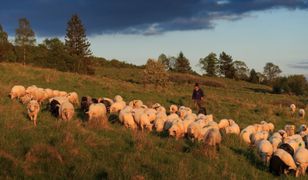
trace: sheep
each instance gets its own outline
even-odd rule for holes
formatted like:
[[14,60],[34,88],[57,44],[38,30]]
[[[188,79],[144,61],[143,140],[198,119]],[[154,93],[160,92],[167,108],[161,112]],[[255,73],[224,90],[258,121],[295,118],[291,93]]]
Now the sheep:
[[223,129],[229,126],[230,126],[228,119],[221,119],[218,125],[220,129]]
[[16,86],[13,86],[9,94],[10,98],[12,99],[19,98],[25,95],[26,94],[26,90],[24,86],[18,85],[14,85]]
[[308,150],[308,135],[305,135],[303,138],[304,144],[305,142],[305,146]]
[[299,134],[303,137],[307,135],[308,135],[308,129],[306,125],[304,124],[303,124],[299,127],[298,131],[298,135]]
[[175,105],[171,105],[169,109],[169,112],[172,113],[177,113],[178,109],[179,108]]
[[296,171],[296,177],[298,177],[300,175],[305,175],[308,164],[308,150],[306,148],[302,147],[303,148],[299,148],[296,152],[294,156],[295,163],[299,166],[298,167]]
[[267,140],[269,136],[269,133],[266,131],[260,131],[255,133],[250,136],[250,140],[252,144],[257,145],[258,142],[262,140]]
[[299,112],[298,113],[300,118],[304,119],[305,115],[305,110],[303,109],[299,109]]
[[178,121],[174,121],[172,125],[168,130],[169,132],[169,136],[174,137],[178,140],[180,138],[184,137],[184,126],[182,121],[180,120],[176,120]]
[[146,114],[146,109],[142,108],[136,108],[132,110],[133,116],[136,123],[138,124],[142,131],[143,131],[144,127],[150,131],[152,131],[152,129],[153,125],[151,124],[150,119],[147,113]]
[[24,96],[20,97],[20,102],[23,104],[27,104],[32,100],[33,96],[30,94],[25,94]]
[[196,114],[189,114],[191,115],[186,115],[183,121],[181,122],[183,122],[184,132],[186,135],[188,127],[191,123],[195,121],[197,117]]
[[295,135],[284,138],[283,142],[288,144],[292,147],[294,152],[300,147],[304,147],[305,145],[305,143],[300,135],[296,134]]
[[89,106],[89,111],[87,113],[89,117],[88,120],[91,123],[98,123],[98,125],[104,125],[105,122],[107,122],[107,113],[106,106],[104,104],[100,103],[94,103]]
[[36,89],[31,90],[30,94],[32,95],[34,100],[36,100],[40,103],[41,103],[48,98],[46,92],[45,93],[44,89],[40,88],[36,88]]
[[54,97],[53,90],[48,88],[43,90],[45,91],[46,95],[47,93],[47,98],[51,98]]
[[256,133],[256,130],[254,126],[251,125],[242,130],[240,134],[241,140],[242,140],[246,143],[249,144],[251,143],[250,136],[255,133]]
[[219,151],[219,146],[222,140],[221,134],[220,134],[219,130],[215,128],[212,128],[210,129],[206,132],[204,136],[204,140],[203,140],[205,145],[216,147],[217,147]]
[[49,110],[54,117],[59,117],[59,112],[60,102],[55,99],[52,99],[50,103],[49,104]]
[[58,90],[53,90],[53,97],[59,97],[60,95],[60,91]]
[[266,166],[268,164],[271,157],[273,153],[273,147],[271,143],[267,140],[263,140],[259,141],[259,142],[257,146],[258,147],[258,151],[262,159],[262,160]]
[[110,113],[110,108],[113,103],[114,103],[113,100],[112,100],[108,98],[104,98],[106,97],[102,98],[98,98],[98,102],[104,104],[106,107],[107,113]]
[[291,114],[294,114],[296,110],[296,105],[295,104],[291,104],[290,106],[290,110]]
[[190,124],[187,129],[187,134],[189,138],[193,141],[196,139],[199,141],[203,140],[204,139],[204,135],[206,134],[208,130],[212,129],[216,129],[219,130],[218,124],[217,123],[213,121],[208,121],[210,122],[206,123],[202,120],[198,120]]
[[292,156],[287,152],[285,150],[281,149],[278,148],[274,153],[271,159],[270,160],[269,170],[270,172],[276,174],[274,175],[287,174],[290,170],[294,170],[294,172],[297,168]]
[[31,94],[32,93],[38,89],[38,87],[34,85],[27,87],[25,91],[26,91],[27,94]]
[[274,124],[272,123],[268,123],[264,121],[263,122],[262,120],[261,125],[263,131],[272,132],[274,131]]
[[275,132],[269,139],[270,143],[272,144],[273,150],[273,151],[277,151],[276,150],[278,147],[282,142],[282,138],[283,138],[281,134],[279,132]]
[[75,105],[79,105],[79,98],[77,93],[75,92],[70,92],[65,96],[68,98],[69,102]]
[[286,131],[287,135],[287,136],[291,136],[295,134],[295,126],[293,125],[285,125],[284,130]]
[[128,112],[123,112],[121,115],[121,119],[123,120],[121,120],[126,128],[129,128],[134,130],[137,129],[137,126],[134,120],[132,113]]
[[179,116],[175,113],[172,113],[168,115],[164,125],[164,130],[168,130],[172,125],[173,121],[180,120],[181,120]]
[[64,97],[67,96],[68,93],[64,91],[59,91],[59,95],[60,97]]
[[234,134],[239,135],[240,133],[240,128],[238,124],[234,123],[231,123],[233,124],[225,128],[226,134]]
[[166,119],[167,121],[167,116],[165,112],[158,112],[156,116],[156,118],[154,122],[154,126],[157,132],[162,132],[164,130],[164,126]]
[[[110,108],[110,112],[113,113],[115,113],[121,111],[126,105],[126,103],[121,96],[117,95],[116,95],[114,99],[115,101],[115,102],[111,104]],[[134,103],[135,103],[133,100],[132,107],[134,107]]]
[[40,106],[38,102],[36,100],[32,100],[28,103],[27,107],[28,115],[31,120],[32,122],[33,120],[34,126],[37,126],[37,117],[40,110]]
[[192,114],[192,110],[191,109],[187,107],[182,106],[180,107],[178,113],[179,111],[179,116],[182,120],[186,117],[185,116]]
[[73,118],[74,114],[74,107],[70,102],[66,101],[61,104],[60,105],[59,110],[59,114],[62,120],[69,121]]
[[155,121],[153,120],[155,120],[157,115],[157,111],[155,109],[151,108],[147,108],[146,107],[145,112],[148,116],[149,120],[151,123]]
[[210,115],[198,114],[197,119],[195,120],[200,120],[204,121],[205,125],[206,124],[211,121],[215,121],[213,120],[213,116],[211,113]]

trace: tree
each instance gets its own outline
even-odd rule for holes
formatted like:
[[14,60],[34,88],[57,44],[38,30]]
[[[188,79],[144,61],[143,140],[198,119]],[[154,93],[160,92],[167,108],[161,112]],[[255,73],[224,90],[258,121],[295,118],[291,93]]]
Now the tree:
[[90,45],[89,41],[88,41],[86,36],[85,29],[78,15],[76,14],[74,14],[68,22],[68,25],[66,31],[65,41],[65,45],[70,55],[75,55],[79,57],[87,57],[91,55],[92,54],[90,48],[89,50]]
[[247,80],[249,75],[249,69],[245,63],[246,62],[240,61],[235,61],[234,60],[233,65],[235,72],[235,79],[242,80]]
[[277,78],[282,71],[280,70],[279,66],[278,66],[274,64],[269,62],[268,64],[267,62],[264,68],[264,74],[268,83],[272,83],[275,78]]
[[15,44],[21,48],[22,48],[23,52],[23,64],[26,64],[26,52],[28,47],[34,46],[35,42],[36,42],[35,35],[35,34],[30,25],[30,23],[26,18],[22,18],[20,19],[19,20],[19,26],[16,30],[15,39]]
[[290,89],[291,92],[297,95],[305,95],[303,94],[307,93],[307,83],[306,79],[304,75],[292,75],[288,77],[288,85]]
[[145,70],[143,71],[144,83],[145,84],[153,84],[156,86],[164,87],[167,85],[168,79],[168,74],[165,68],[164,63],[163,65],[160,61],[152,60],[154,59],[149,59],[146,64],[145,66]]
[[175,65],[175,71],[177,72],[186,73],[190,73],[191,71],[190,63],[188,59],[186,58],[182,52],[180,52],[180,53],[176,60]]
[[220,55],[219,60],[219,71],[221,75],[227,78],[231,78],[230,79],[234,78],[235,71],[233,66],[232,61],[233,61],[232,56],[229,55],[224,52],[223,51]]
[[80,73],[88,74],[89,73],[94,73],[93,69],[91,69],[91,61],[89,58],[91,54],[92,54],[90,48],[89,50],[90,45],[89,41],[88,41],[86,36],[85,29],[80,19],[77,14],[74,14],[68,22],[68,25],[66,30],[65,43],[66,50],[68,51],[69,55],[71,55],[73,60],[74,58],[75,60],[74,66],[74,71]]
[[217,74],[218,61],[217,56],[216,54],[212,52],[213,53],[211,53],[207,56],[205,58],[201,58],[199,61],[199,63],[201,67],[202,70],[205,71],[208,76],[216,76]]
[[3,30],[2,26],[0,24],[0,62],[6,59],[6,54],[9,42],[8,41],[8,37],[7,33]]
[[164,65],[166,70],[170,70],[170,61],[165,54],[161,54],[158,58],[158,61]]
[[255,83],[259,83],[259,78],[256,71],[253,69],[250,71],[249,82]]

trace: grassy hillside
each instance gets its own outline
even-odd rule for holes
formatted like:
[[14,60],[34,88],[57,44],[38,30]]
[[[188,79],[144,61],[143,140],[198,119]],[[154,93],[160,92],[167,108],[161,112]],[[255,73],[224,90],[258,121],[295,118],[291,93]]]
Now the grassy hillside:
[[193,107],[190,98],[194,81],[202,82],[202,87],[206,93],[206,103],[209,113],[213,113],[216,121],[222,118],[232,118],[243,128],[249,124],[264,120],[272,122],[276,125],[276,129],[283,127],[287,123],[300,124],[304,122],[295,118],[291,118],[288,113],[288,107],[291,102],[304,106],[305,98],[282,95],[274,95],[269,93],[270,87],[238,81],[178,74],[171,74],[170,85],[164,90],[149,86],[145,89],[142,84],[142,69],[112,68],[98,68],[95,76],[85,76],[69,73],[64,73],[49,69],[36,68],[17,64],[6,64],[0,63],[0,179],[6,178],[63,179],[137,179],[141,177],[149,179],[272,179],[273,177],[262,164],[255,151],[240,142],[237,136],[224,136],[222,146],[218,153],[204,150],[201,144],[193,144],[184,139],[177,141],[162,134],[134,132],[126,129],[117,122],[111,123],[109,129],[90,129],[84,121],[78,112],[72,122],[63,122],[52,117],[48,111],[43,110],[39,115],[37,128],[27,119],[25,106],[16,101],[12,101],[7,97],[11,87],[16,84],[27,86],[34,84],[40,87],[71,91],[75,91],[82,95],[113,97],[118,94],[122,95],[126,101],[134,99],[141,99],[148,105],[158,102],[166,106],[174,103]]

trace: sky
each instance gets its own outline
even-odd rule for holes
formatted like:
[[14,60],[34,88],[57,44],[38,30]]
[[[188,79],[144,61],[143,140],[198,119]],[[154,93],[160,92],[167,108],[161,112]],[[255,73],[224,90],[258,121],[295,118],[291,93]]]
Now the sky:
[[200,58],[206,56],[211,52],[220,53],[224,51],[232,56],[234,60],[245,61],[249,68],[254,68],[258,71],[262,71],[266,62],[272,62],[280,66],[284,74],[308,74],[308,0],[195,0],[82,0],[2,0],[0,8],[0,23],[13,39],[18,23],[18,19],[22,17],[28,18],[39,42],[46,37],[59,37],[63,39],[67,23],[72,14],[78,13],[87,31],[88,38],[91,43],[91,49],[94,55],[111,59],[117,59],[136,64],[145,64],[148,58],[157,58],[162,52],[168,56],[177,56],[181,50],[189,60],[194,70],[201,72],[197,65]]

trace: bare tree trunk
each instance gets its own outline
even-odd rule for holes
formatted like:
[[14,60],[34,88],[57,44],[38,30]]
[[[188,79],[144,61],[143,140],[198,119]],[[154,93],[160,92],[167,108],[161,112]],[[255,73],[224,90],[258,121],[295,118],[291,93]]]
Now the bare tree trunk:
[[27,64],[26,63],[26,50],[24,46],[23,48],[23,65]]

